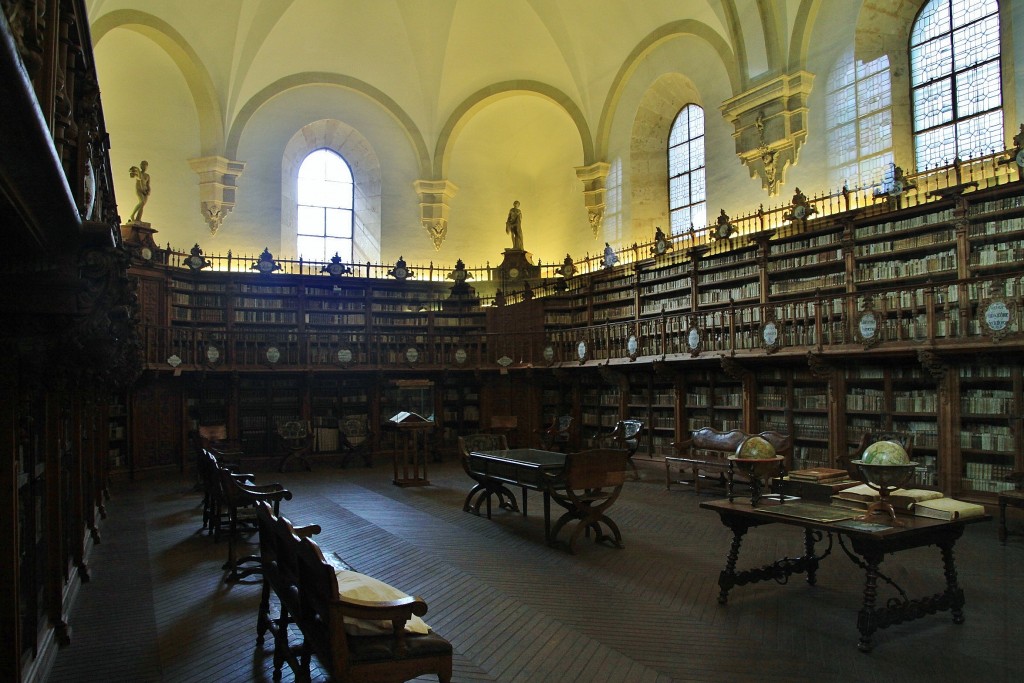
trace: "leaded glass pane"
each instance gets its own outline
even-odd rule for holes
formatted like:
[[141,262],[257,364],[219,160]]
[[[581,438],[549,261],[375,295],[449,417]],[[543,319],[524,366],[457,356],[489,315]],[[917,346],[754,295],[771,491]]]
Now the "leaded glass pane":
[[841,124],[850,122],[854,119],[856,104],[855,89],[852,85],[835,91],[828,99],[826,119],[833,124]]
[[676,118],[671,129],[669,139],[669,146],[674,147],[686,141],[688,136],[687,134],[688,128],[686,111],[684,108]]
[[689,136],[691,139],[703,137],[705,128],[704,113],[702,108],[696,105],[687,105],[684,110],[688,112],[689,116]]
[[702,137],[690,143],[690,154],[689,165],[691,169],[702,169],[705,165],[705,151]]
[[304,235],[315,235],[321,237],[324,235],[324,209],[320,207],[299,205],[297,215],[297,233]]
[[690,196],[689,179],[688,175],[684,175],[670,181],[670,207],[677,208],[690,203]]
[[934,37],[951,30],[948,0],[932,0],[921,10],[912,29],[910,45],[917,45]]
[[991,62],[977,68],[958,74],[956,78],[957,106],[957,117],[967,117],[985,111],[997,108],[1001,106],[1000,71],[998,62]]
[[343,261],[348,262],[352,261],[352,247],[353,243],[351,239],[342,239],[328,238],[324,240],[324,254],[322,258],[325,261],[329,260],[336,252]]
[[993,60],[999,57],[1000,42],[999,37],[999,23],[997,15],[992,15],[979,22],[973,23],[953,33],[954,57],[954,69],[959,70],[964,69],[986,61]]
[[915,152],[917,169],[920,171],[951,163],[956,156],[956,150],[955,129],[953,124],[950,124],[921,133],[915,136]]
[[[849,123],[835,127],[828,132],[828,151],[830,164],[838,166],[854,161],[858,156],[857,141],[857,129],[855,123]],[[843,177],[850,177],[844,173]]]
[[329,237],[351,237],[352,233],[352,223],[350,215],[347,210],[332,208],[325,209],[325,235]]
[[860,121],[860,153],[866,156],[880,153],[891,146],[892,130],[890,110],[887,109],[864,118]]
[[324,239],[321,237],[315,237],[299,234],[297,244],[298,255],[307,260],[324,260]]
[[857,112],[860,117],[880,109],[889,107],[891,103],[889,81],[889,75],[886,70],[869,76],[858,82],[857,87]]
[[880,72],[889,70],[889,59],[887,54],[882,56],[868,62],[858,62],[856,66],[856,75],[858,79],[863,79]]
[[913,85],[919,85],[929,81],[950,74],[952,67],[952,51],[951,36],[946,34],[911,50],[911,77]]
[[996,0],[953,0],[951,3],[951,22],[954,29],[965,25],[987,15],[992,15],[998,13],[998,4]]
[[690,174],[691,180],[691,201],[694,203],[703,203],[706,199],[706,193],[705,168],[697,168]]
[[686,168],[686,155],[678,153],[679,147],[672,149],[669,153],[669,178],[676,178],[685,172]]
[[688,231],[692,224],[690,216],[690,206],[670,211],[670,226],[671,234],[676,235]]
[[913,92],[914,116],[914,128],[919,131],[925,129],[951,121],[953,116],[953,110],[951,81],[947,78],[918,89]]
[[1003,148],[1003,118],[1001,109],[983,115],[958,122],[956,127],[959,156],[965,159],[984,155]]

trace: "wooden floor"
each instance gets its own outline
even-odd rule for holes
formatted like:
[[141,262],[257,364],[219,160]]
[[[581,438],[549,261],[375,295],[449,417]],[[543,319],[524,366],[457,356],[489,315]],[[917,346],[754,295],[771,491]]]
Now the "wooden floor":
[[[639,482],[629,481],[611,516],[620,524],[626,548],[621,551],[582,540],[576,556],[543,544],[541,497],[531,492],[529,517],[501,510],[490,520],[461,511],[469,480],[455,463],[432,467],[430,487],[402,489],[391,485],[389,468],[339,470],[321,466],[314,473],[262,474],[261,482],[282,481],[296,494],[281,510],[296,523],[320,523],[322,548],[337,552],[358,569],[425,598],[430,608],[425,621],[454,644],[454,681],[725,681],[860,681],[923,682],[1020,680],[1024,605],[1024,539],[1019,534],[1000,546],[994,522],[970,526],[957,548],[958,573],[967,597],[966,624],[954,625],[948,612],[880,631],[872,654],[857,651],[856,613],[862,596],[862,573],[837,546],[823,563],[814,588],[797,576],[785,586],[772,581],[733,589],[728,606],[717,605],[717,579],[731,539],[715,514],[698,509],[698,502],[721,494],[665,489],[662,473],[650,464]],[[82,586],[70,619],[73,643],[61,650],[48,680],[55,682],[164,681],[270,681],[270,653],[254,648],[258,584],[223,584],[220,571],[227,549],[200,532],[199,497],[184,478],[114,486],[101,541],[88,558],[92,581]],[[938,550],[930,547],[888,557],[881,569],[914,598],[939,591],[944,583]],[[742,569],[801,552],[801,534],[793,528],[770,527],[751,530],[739,555]]]

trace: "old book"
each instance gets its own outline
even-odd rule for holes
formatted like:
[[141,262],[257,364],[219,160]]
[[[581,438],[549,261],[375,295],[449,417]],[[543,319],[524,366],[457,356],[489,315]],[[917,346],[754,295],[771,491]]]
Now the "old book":
[[788,476],[795,479],[821,482],[827,480],[834,480],[838,478],[848,478],[848,472],[842,469],[819,467],[814,468],[809,468],[791,471]]
[[831,482],[821,482],[793,479],[787,476],[773,481],[775,490],[790,495],[794,495],[806,499],[829,503],[831,496],[849,487],[856,486],[858,482],[850,480]]
[[950,498],[937,498],[918,502],[913,506],[913,513],[917,516],[950,521],[960,519],[983,516],[985,512],[984,506]]

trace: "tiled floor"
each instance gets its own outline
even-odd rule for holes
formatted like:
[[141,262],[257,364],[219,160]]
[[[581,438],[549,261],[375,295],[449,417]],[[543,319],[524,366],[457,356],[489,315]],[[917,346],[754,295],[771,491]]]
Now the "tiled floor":
[[[431,607],[425,620],[455,646],[455,681],[694,681],[779,683],[798,681],[984,681],[991,683],[1019,681],[1021,635],[1024,631],[1024,538],[1016,534],[1005,546],[998,544],[994,522],[972,525],[957,546],[958,571],[967,597],[966,624],[955,626],[947,612],[880,631],[872,654],[857,651],[856,613],[862,597],[862,574],[837,546],[823,562],[814,588],[797,576],[785,586],[772,581],[735,588],[726,607],[716,604],[718,578],[731,538],[714,514],[698,509],[698,502],[720,496],[665,489],[661,473],[649,464],[641,482],[629,481],[611,513],[622,530],[626,549],[616,550],[582,540],[576,556],[543,545],[541,496],[531,492],[529,518],[497,509],[492,520],[461,512],[469,481],[455,462],[434,466],[429,487],[401,489],[390,484],[389,467],[341,470],[322,467],[313,473],[261,474],[260,481],[283,481],[296,495],[281,511],[298,524],[318,522],[324,529],[317,539],[326,551],[335,551],[360,570],[425,598]],[[201,522],[199,498],[185,478],[114,486],[100,543],[89,557],[92,580],[83,586],[71,615],[72,643],[61,651],[49,678],[53,682],[167,681],[270,681],[271,657],[255,648],[256,584],[224,584],[220,578],[227,547],[197,532]],[[888,556],[881,569],[914,598],[940,590],[944,580],[937,548],[926,548]],[[801,551],[801,533],[791,528],[765,527],[752,530],[744,540],[739,566],[750,567]]]

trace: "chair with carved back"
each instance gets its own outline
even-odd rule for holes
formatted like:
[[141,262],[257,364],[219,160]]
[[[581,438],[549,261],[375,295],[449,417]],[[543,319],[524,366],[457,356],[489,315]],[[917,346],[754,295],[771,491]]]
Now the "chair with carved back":
[[[561,473],[548,475],[547,491],[553,501],[566,510],[555,523],[549,536],[553,544],[564,525],[572,521],[578,521],[567,543],[569,552],[575,554],[575,544],[581,533],[595,532],[595,543],[608,542],[618,548],[623,548],[619,527],[605,514],[619,496],[624,483],[628,457],[627,451],[622,449],[596,449],[567,454],[564,468]],[[602,529],[603,524],[610,533],[605,533]]]
[[539,432],[543,449],[550,450],[564,451],[570,442],[573,419],[572,415],[562,415],[553,419],[550,425],[549,425]]
[[407,626],[427,613],[427,603],[421,598],[397,592],[401,596],[378,599],[358,599],[343,595],[339,585],[339,568],[326,560],[321,549],[311,537],[298,539],[296,551],[298,579],[297,592],[300,606],[293,618],[303,637],[300,664],[296,679],[309,681],[311,658],[315,656],[332,681],[343,683],[397,683],[430,674],[436,675],[440,683],[451,681],[453,648],[450,643],[420,622],[424,631],[412,632]]
[[507,440],[504,434],[482,433],[466,435],[458,437],[458,447],[463,470],[476,483],[465,498],[463,510],[467,512],[471,510],[479,516],[481,505],[486,502],[488,520],[491,516],[491,496],[498,496],[499,507],[518,512],[519,508],[515,495],[502,482],[475,474],[470,468],[470,453],[477,452],[504,451],[508,450]]
[[632,418],[618,421],[613,430],[601,439],[609,446],[626,450],[628,455],[628,463],[632,470],[635,479],[639,480],[639,474],[633,457],[640,447],[644,429],[644,422],[638,419]]
[[299,461],[307,471],[312,471],[311,465],[307,457],[314,443],[314,433],[311,428],[308,421],[298,419],[281,421],[277,427],[277,433],[285,451],[285,456],[279,467],[279,472],[284,472],[292,461]]
[[852,461],[860,459],[869,446],[880,441],[893,441],[902,446],[911,460],[913,459],[914,434],[908,432],[888,431],[868,431],[863,433],[856,449],[847,456],[841,458],[838,466],[846,469],[852,478],[859,481],[864,481],[858,469]]
[[365,415],[351,415],[340,420],[339,427],[339,448],[342,457],[341,462],[342,468],[347,467],[351,459],[355,457],[361,458],[366,467],[372,467],[372,433],[369,427],[368,420]]
[[260,558],[257,554],[238,557],[236,547],[243,533],[257,530],[256,505],[260,502],[266,502],[272,506],[274,513],[278,514],[281,500],[291,500],[293,494],[278,483],[259,485],[248,483],[226,468],[219,468],[220,493],[223,512],[227,517],[228,551],[228,560],[223,566],[226,582],[236,582],[246,577],[260,572]]

